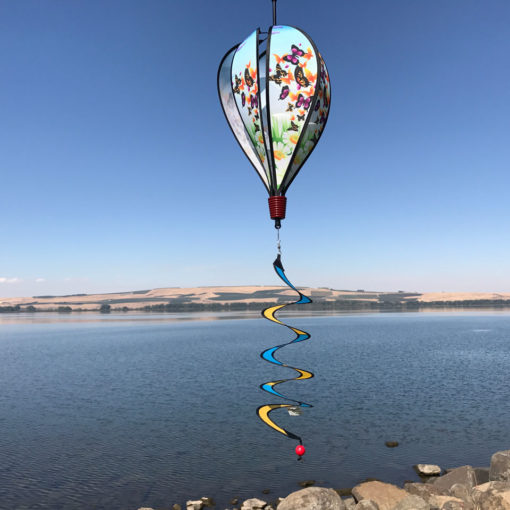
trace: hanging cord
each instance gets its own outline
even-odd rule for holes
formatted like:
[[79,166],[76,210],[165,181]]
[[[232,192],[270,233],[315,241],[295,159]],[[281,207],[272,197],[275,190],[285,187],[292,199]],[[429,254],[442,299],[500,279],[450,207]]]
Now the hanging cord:
[[278,0],[272,0],[273,14],[273,25],[277,25],[276,8],[276,1]]
[[[258,417],[270,427],[289,438],[297,440],[302,446],[302,439],[297,435],[276,424],[269,416],[272,410],[286,408],[309,408],[313,407],[311,404],[288,398],[274,389],[278,385],[288,381],[309,379],[315,376],[313,373],[302,369],[291,366],[280,361],[274,357],[276,351],[288,345],[309,339],[311,335],[306,332],[288,325],[276,318],[275,313],[281,309],[290,305],[312,303],[311,299],[304,295],[298,290],[294,286],[286,277],[281,261],[279,232],[277,240],[278,254],[273,266],[277,274],[282,281],[299,295],[299,299],[295,302],[272,306],[263,310],[262,314],[266,319],[286,327],[295,333],[296,337],[289,342],[269,348],[262,352],[260,356],[268,362],[276,365],[293,369],[299,374],[297,377],[267,382],[260,385],[261,389],[273,395],[294,403],[290,404],[268,404],[260,406],[257,410]],[[298,460],[303,458],[299,455]]]

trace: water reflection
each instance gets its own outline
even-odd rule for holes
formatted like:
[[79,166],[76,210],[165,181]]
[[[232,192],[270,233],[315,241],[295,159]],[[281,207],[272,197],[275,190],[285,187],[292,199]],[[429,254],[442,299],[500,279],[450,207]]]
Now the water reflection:
[[[131,322],[146,323],[157,323],[191,321],[207,321],[253,319],[260,318],[261,312],[254,310],[247,311],[233,311],[219,312],[215,311],[195,312],[158,313],[144,312],[114,312],[108,313],[84,312],[59,313],[55,312],[15,313],[0,313],[0,324],[40,324],[63,323],[127,323]],[[371,316],[399,314],[412,315],[435,314],[458,316],[468,314],[473,315],[494,314],[501,315],[510,314],[510,309],[498,307],[492,308],[456,308],[433,309],[434,308],[409,311],[393,310],[348,310],[344,311],[334,310],[282,310],[279,315],[283,317],[324,317],[347,316]],[[476,332],[484,332],[489,330],[480,329]]]

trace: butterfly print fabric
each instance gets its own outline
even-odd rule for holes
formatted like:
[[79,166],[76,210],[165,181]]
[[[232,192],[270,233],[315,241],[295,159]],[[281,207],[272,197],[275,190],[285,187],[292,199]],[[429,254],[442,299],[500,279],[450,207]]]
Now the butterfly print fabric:
[[218,89],[226,117],[236,137],[261,178],[270,195],[283,195],[318,142],[327,121],[330,103],[330,93],[329,76],[325,65],[312,40],[302,30],[287,26],[271,26],[265,45],[259,29],[255,31],[244,41],[224,56],[218,75]]
[[319,71],[317,56],[313,44],[305,34],[297,29],[285,26],[273,26],[268,41],[268,73],[269,77],[268,86],[269,91],[268,96],[269,113],[271,125],[271,139],[274,158],[277,188],[280,189],[285,176],[295,156],[311,105],[315,104],[317,79]]
[[232,79],[232,88],[240,115],[248,135],[261,162],[268,180],[270,179],[270,174],[269,167],[264,139],[261,133],[258,108],[259,104],[258,75],[258,43],[259,31],[256,30],[238,47],[233,57],[231,73]]

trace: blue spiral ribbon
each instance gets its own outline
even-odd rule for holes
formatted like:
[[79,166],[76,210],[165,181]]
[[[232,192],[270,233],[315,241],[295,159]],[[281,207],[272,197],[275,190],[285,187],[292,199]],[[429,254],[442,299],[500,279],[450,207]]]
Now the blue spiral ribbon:
[[275,389],[276,386],[288,381],[309,379],[315,376],[313,373],[284,363],[276,358],[275,355],[278,350],[288,345],[310,339],[310,334],[306,332],[286,324],[275,317],[276,312],[290,305],[312,303],[311,299],[301,293],[288,279],[285,274],[280,255],[279,254],[273,264],[274,269],[282,281],[299,295],[299,299],[295,302],[277,305],[266,308],[262,311],[262,315],[267,319],[280,325],[284,326],[293,331],[297,336],[289,342],[269,348],[263,351],[260,356],[269,363],[293,369],[299,374],[297,377],[267,382],[260,385],[260,388],[270,394],[285,399],[293,404],[266,404],[261,406],[257,409],[257,413],[260,419],[267,425],[285,436],[298,441],[302,445],[302,439],[297,435],[276,424],[270,417],[269,414],[276,409],[301,407],[302,408],[309,408],[313,407],[311,404],[288,398]]

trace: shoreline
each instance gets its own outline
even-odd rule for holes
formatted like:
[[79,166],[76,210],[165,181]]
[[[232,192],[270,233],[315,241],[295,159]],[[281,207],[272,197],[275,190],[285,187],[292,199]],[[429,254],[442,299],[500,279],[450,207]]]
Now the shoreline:
[[[330,488],[316,486],[315,480],[308,480],[297,483],[303,488],[282,497],[272,496],[265,499],[255,497],[242,501],[234,496],[225,510],[459,510],[510,510],[510,449],[492,454],[489,467],[474,467],[466,465],[450,469],[444,469],[437,465],[427,464],[417,464],[413,466],[421,481],[402,481],[400,486],[372,478],[363,480],[353,487],[345,488]],[[184,506],[178,503],[173,504],[169,510],[204,510],[208,508],[219,509],[213,498],[205,496],[199,499],[186,501]],[[386,447],[391,448],[398,447],[398,442],[387,442]],[[150,507],[139,507],[138,510],[156,510]],[[264,489],[263,494],[267,495],[271,492]]]
[[[248,320],[257,320],[262,318],[261,310],[239,311],[204,312],[149,312],[134,310],[127,312],[119,312],[115,311],[104,313],[94,310],[68,312],[42,311],[36,312],[28,312],[0,313],[0,324],[25,324],[107,322],[127,322],[131,321],[179,323],[186,322],[206,322]],[[396,314],[403,315],[421,314],[426,315],[475,315],[494,314],[503,315],[510,314],[510,307],[471,307],[467,308],[426,308],[415,310],[387,309],[381,310],[323,310],[286,310],[280,313],[279,317],[293,319],[324,318],[331,317],[380,316]]]

